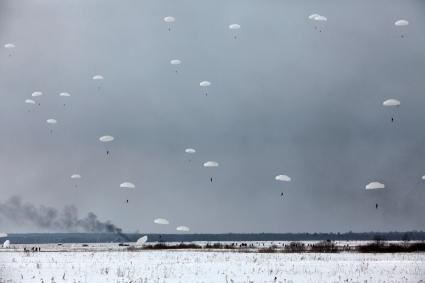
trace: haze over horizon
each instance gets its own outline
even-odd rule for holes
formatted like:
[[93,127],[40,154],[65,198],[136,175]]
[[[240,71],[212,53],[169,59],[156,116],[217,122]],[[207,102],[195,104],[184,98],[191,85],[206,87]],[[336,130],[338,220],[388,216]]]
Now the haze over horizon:
[[[24,1],[0,0],[0,44],[15,43],[11,57],[5,48],[0,48],[0,190],[2,207],[15,195],[36,209],[41,205],[62,211],[65,206],[73,205],[81,218],[93,211],[101,223],[108,220],[126,232],[175,233],[178,225],[189,225],[191,233],[262,232],[344,232],[425,230],[425,159],[425,110],[425,1],[307,1],[256,1],[130,0],[117,2],[110,0],[44,0]],[[2,212],[0,216],[0,232],[54,232],[52,226],[43,227],[23,217],[17,222]],[[402,101],[395,114],[381,104],[389,97]],[[308,17],[312,12],[327,16],[319,31]],[[373,181],[385,183],[385,190],[365,191],[365,185]],[[98,137],[111,134],[116,139],[108,145],[109,157]],[[403,30],[404,38],[393,23],[400,19],[407,19],[410,25]],[[24,104],[34,91],[42,91],[43,95],[34,99],[42,105]],[[152,220],[159,217],[169,219],[171,225],[155,225]],[[219,168],[206,168],[201,165],[208,160],[219,161]],[[198,83],[205,80],[211,81],[207,97]],[[274,179],[279,173],[291,176],[291,182],[279,182]],[[166,15],[176,17],[170,31],[163,19]],[[122,182],[133,182],[137,188],[125,190],[119,187]],[[228,26],[235,23],[240,24],[236,40]],[[50,117],[58,120],[51,134],[46,121]],[[92,77],[97,74],[104,76],[100,90]],[[177,73],[170,62],[173,58],[182,60]],[[195,148],[197,153],[188,157],[185,148]],[[79,181],[70,179],[71,174],[82,174]],[[71,97],[59,97],[60,92],[69,92]]]

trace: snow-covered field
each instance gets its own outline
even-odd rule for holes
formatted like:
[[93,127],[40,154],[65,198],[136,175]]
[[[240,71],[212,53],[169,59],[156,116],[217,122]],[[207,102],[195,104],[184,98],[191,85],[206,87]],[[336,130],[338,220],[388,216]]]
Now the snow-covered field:
[[216,251],[212,252],[189,250],[134,251],[114,250],[108,251],[90,250],[86,251],[54,250],[46,250],[41,252],[33,253],[25,253],[21,251],[0,251],[0,282],[87,282],[91,283],[118,282],[230,282],[341,282],[425,282],[425,253],[395,254],[364,254],[354,253],[322,254],[306,253],[302,254],[280,253],[244,253],[232,251]]

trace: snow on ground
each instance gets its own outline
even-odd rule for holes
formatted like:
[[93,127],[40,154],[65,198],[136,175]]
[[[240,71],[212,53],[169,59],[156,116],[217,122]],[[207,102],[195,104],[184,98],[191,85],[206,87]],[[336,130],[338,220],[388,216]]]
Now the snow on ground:
[[425,253],[395,254],[362,254],[356,253],[322,254],[307,253],[301,254],[279,253],[245,253],[226,251],[219,251],[213,252],[184,250],[138,251],[120,251],[116,250],[108,251],[48,251],[32,253],[26,253],[19,251],[8,251],[2,250],[0,254],[0,282],[86,282],[90,283],[123,282],[180,282],[184,283],[199,282],[303,282],[425,282]]

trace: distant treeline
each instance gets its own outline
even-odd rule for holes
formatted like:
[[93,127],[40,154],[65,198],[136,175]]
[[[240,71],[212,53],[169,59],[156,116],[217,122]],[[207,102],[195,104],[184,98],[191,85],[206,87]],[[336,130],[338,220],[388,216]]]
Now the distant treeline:
[[391,232],[379,233],[375,232],[359,233],[347,232],[349,233],[255,233],[251,234],[239,233],[217,234],[135,234],[107,233],[38,233],[16,234],[9,234],[7,238],[14,244],[70,243],[95,243],[118,242],[134,242],[143,235],[148,235],[149,242],[191,242],[195,241],[218,242],[228,241],[231,242],[244,241],[248,242],[253,241],[324,241],[328,240],[333,241],[363,241],[371,240],[394,241],[421,241],[425,240],[425,232],[421,231],[411,231],[409,232]]
[[216,243],[209,243],[203,246],[195,243],[188,243],[170,244],[162,243],[148,244],[142,247],[134,246],[128,246],[127,251],[149,250],[171,250],[186,249],[211,250],[232,250],[240,252],[278,253],[332,253],[349,252],[372,253],[397,253],[420,252],[425,252],[425,242],[412,242],[408,241],[398,242],[372,241],[366,244],[362,244],[355,246],[340,244],[339,245],[329,240],[311,243],[301,242],[300,241],[281,244],[276,244],[266,247],[262,247],[254,246],[254,244],[242,243],[229,243],[225,244],[220,242]]

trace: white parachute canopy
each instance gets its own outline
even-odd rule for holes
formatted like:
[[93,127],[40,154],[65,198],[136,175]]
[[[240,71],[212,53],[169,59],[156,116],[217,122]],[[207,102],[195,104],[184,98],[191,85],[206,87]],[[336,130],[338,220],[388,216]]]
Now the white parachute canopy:
[[59,93],[59,96],[64,97],[70,97],[71,95],[71,94],[66,92],[63,92]]
[[327,21],[327,17],[321,15],[316,13],[309,15],[308,19],[316,21]]
[[25,102],[27,104],[36,104],[34,100],[30,99],[26,99]]
[[175,22],[175,18],[172,16],[168,16],[163,18],[164,22],[169,23]]
[[168,17],[164,17],[163,21],[164,19],[164,23],[165,21],[168,25],[168,31],[171,31],[171,25],[174,21],[175,23],[175,18],[171,16],[166,16]]
[[100,142],[110,142],[114,140],[114,137],[109,135],[104,135],[106,136],[101,136],[99,139]]
[[366,190],[370,190],[383,189],[385,188],[385,185],[383,183],[377,182],[372,182],[368,184],[365,187]]
[[12,43],[6,43],[4,46],[4,48],[8,49],[12,49],[16,47],[16,45]]
[[98,74],[99,75],[95,75],[91,78],[94,80],[102,80],[105,78],[103,76]]
[[195,154],[196,152],[196,150],[192,148],[189,148],[185,149],[185,152],[191,154]]
[[40,91],[35,91],[30,95],[33,97],[38,97],[43,95],[44,94]]
[[236,39],[237,39],[237,36],[238,30],[242,27],[238,24],[230,24],[228,27],[229,29],[233,31],[233,38]]
[[179,226],[175,229],[178,231],[185,232],[189,232],[190,230],[190,228],[186,226]]
[[384,105],[382,106],[389,106],[391,107],[396,106],[400,106],[401,102],[399,100],[395,99],[387,99],[389,100],[385,100],[382,104]]
[[285,175],[277,175],[275,178],[275,180],[279,181],[290,182],[291,180],[291,178],[289,176]]
[[81,179],[81,175],[77,174],[74,174],[69,177],[72,179]]
[[207,81],[201,81],[199,85],[202,87],[207,87],[211,85],[211,82]]
[[421,179],[425,180],[425,175],[421,177],[423,178]]
[[410,23],[406,20],[402,19],[401,20],[397,20],[394,24],[396,26],[408,26],[409,24]]
[[136,243],[138,245],[143,245],[147,242],[148,238],[148,236],[146,235],[142,237],[137,240]]
[[[207,89],[211,84],[211,82],[207,81],[201,81],[199,84],[199,85],[207,90]],[[206,90],[205,95],[208,95],[207,91]]]
[[57,124],[57,120],[55,119],[54,119],[50,118],[52,119],[48,119],[45,121],[49,124]]
[[6,233],[1,233],[0,231],[0,238],[3,238],[8,236],[8,234]]
[[3,248],[9,248],[10,246],[10,242],[11,241],[7,240],[3,243]]
[[170,59],[170,64],[173,65],[180,65],[182,63],[181,60],[177,59],[172,59],[171,61]]
[[134,183],[128,182],[124,182],[120,184],[120,188],[133,189],[136,187]]
[[241,28],[242,27],[238,24],[230,24],[229,27],[229,29],[233,30],[237,30]]
[[166,219],[164,218],[158,218],[154,220],[154,223],[157,224],[164,225],[168,225],[169,223],[170,222]]
[[218,167],[219,165],[219,163],[215,161],[208,161],[204,163],[203,166],[206,167]]
[[314,17],[313,20],[318,21],[327,21],[327,17],[321,15],[317,15],[319,16]]
[[315,13],[310,15],[309,15],[308,19],[313,20],[315,18],[320,16],[320,14]]

